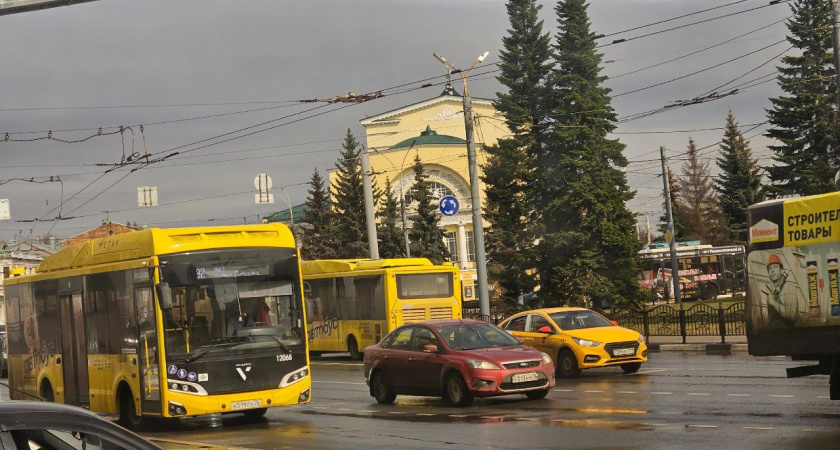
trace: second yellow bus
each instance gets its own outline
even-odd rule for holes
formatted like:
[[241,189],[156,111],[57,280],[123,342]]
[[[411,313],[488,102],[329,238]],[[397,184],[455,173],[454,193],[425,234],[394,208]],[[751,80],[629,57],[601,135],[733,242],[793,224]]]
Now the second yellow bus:
[[461,318],[462,301],[459,269],[451,264],[435,265],[425,258],[403,258],[374,260],[317,260],[300,262],[304,283],[304,295],[308,310],[307,318],[310,349],[313,353],[334,352],[349,352],[353,359],[361,359],[363,348],[378,342],[390,331],[403,324],[422,321]]

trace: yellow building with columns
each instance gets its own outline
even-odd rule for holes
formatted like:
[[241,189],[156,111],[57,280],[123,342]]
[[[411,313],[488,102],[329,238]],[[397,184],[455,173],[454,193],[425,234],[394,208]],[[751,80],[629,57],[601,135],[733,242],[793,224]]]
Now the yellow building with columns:
[[[472,213],[463,104],[463,97],[449,85],[440,96],[369,117],[360,121],[365,129],[365,144],[369,157],[371,171],[375,174],[373,181],[382,190],[386,179],[390,180],[396,198],[404,197],[408,219],[415,214],[416,204],[410,195],[414,181],[413,163],[415,155],[419,156],[436,198],[453,194],[460,204],[460,211],[453,216],[441,216],[440,224],[444,229],[446,240],[453,262],[461,267],[465,301],[476,299],[475,282],[475,256],[472,221]],[[495,109],[491,100],[472,98],[472,113],[474,120],[474,136],[479,174],[486,161],[484,147],[494,145],[499,139],[510,136],[502,115]],[[330,171],[331,183],[336,174]],[[480,191],[484,191],[483,182]]]

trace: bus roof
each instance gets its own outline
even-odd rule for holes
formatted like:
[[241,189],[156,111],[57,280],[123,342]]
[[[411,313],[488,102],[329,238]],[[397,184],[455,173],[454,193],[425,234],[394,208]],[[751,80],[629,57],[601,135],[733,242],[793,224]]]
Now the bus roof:
[[319,260],[301,261],[301,269],[303,274],[317,274],[366,270],[374,270],[398,267],[425,266],[435,266],[428,258],[393,258],[391,259],[380,259],[376,260],[366,259],[324,260]]
[[73,245],[45,258],[39,265],[36,272],[43,273],[109,263],[139,259],[158,255],[201,250],[209,248],[262,247],[284,247],[295,248],[294,237],[286,226],[278,223],[270,224],[160,229],[154,228],[94,239]]

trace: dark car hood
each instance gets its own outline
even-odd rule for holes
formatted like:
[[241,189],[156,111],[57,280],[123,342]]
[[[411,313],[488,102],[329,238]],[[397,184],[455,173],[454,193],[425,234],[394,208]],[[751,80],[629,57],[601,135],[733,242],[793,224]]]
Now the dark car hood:
[[460,350],[456,351],[457,354],[464,357],[488,360],[505,363],[513,361],[542,359],[541,352],[525,345],[512,346],[489,348],[469,350]]

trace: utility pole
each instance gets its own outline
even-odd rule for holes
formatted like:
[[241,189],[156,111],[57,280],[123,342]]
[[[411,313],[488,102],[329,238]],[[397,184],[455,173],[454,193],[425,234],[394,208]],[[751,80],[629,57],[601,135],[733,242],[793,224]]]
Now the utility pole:
[[365,208],[365,212],[367,225],[367,233],[369,245],[370,258],[374,260],[379,259],[378,242],[377,237],[374,205],[370,175],[370,165],[366,147],[362,146],[362,150],[360,153]]
[[660,147],[660,151],[662,168],[667,222],[666,240],[668,240],[670,249],[671,267],[672,272],[671,275],[673,287],[673,291],[675,296],[675,302],[682,304],[680,295],[679,284],[679,278],[678,263],[676,255],[676,242],[674,234],[672,210],[670,189],[668,176],[666,168],[665,151],[665,147]]
[[473,126],[471,108],[471,102],[467,87],[467,76],[474,67],[485,59],[489,51],[479,56],[469,69],[465,71],[461,71],[451,63],[447,62],[446,59],[435,53],[433,54],[436,59],[450,67],[462,77],[464,89],[463,96],[463,103],[467,145],[471,194],[472,216],[475,249],[480,315],[489,317],[490,313],[489,296],[483,226],[483,220],[481,214],[481,205],[479,187],[479,181],[474,139],[473,138]]
[[837,96],[838,108],[840,108],[840,4],[838,4],[838,0],[830,0],[831,12],[831,17],[833,28],[833,45],[835,69],[837,80]]

